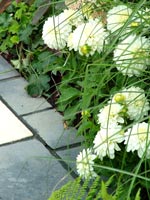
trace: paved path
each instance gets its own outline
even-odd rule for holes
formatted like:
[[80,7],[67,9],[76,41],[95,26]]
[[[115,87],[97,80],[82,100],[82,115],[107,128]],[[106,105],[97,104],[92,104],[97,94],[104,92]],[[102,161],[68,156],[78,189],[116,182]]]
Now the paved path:
[[80,145],[82,139],[76,136],[76,131],[72,128],[65,130],[63,126],[63,117],[53,109],[51,105],[43,98],[32,98],[28,96],[24,88],[28,84],[20,75],[17,71],[0,56],[0,164],[0,200],[47,200],[51,193],[56,188],[58,188],[69,180],[71,180],[76,177],[75,160],[78,153],[82,149]]

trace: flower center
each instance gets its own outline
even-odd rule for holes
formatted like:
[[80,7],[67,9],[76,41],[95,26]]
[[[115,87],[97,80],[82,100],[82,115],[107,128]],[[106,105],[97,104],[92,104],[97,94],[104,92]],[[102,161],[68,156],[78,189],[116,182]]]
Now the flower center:
[[133,58],[136,58],[134,59],[139,58],[146,58],[146,50],[144,49],[135,48],[133,54]]
[[120,22],[124,23],[126,20],[127,22],[127,20],[129,17],[129,13],[127,11],[123,11],[125,12],[121,12],[117,14],[120,16]]
[[143,101],[142,100],[138,100],[135,102],[135,106],[140,107],[144,106],[143,105]]
[[138,136],[140,140],[141,141],[145,141],[147,137],[147,134],[145,128],[139,128],[138,131]]

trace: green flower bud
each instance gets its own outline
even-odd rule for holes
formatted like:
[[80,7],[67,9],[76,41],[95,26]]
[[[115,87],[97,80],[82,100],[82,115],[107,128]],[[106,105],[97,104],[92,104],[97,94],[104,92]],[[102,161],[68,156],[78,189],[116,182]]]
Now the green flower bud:
[[132,22],[131,25],[131,27],[138,27],[139,25],[139,23],[137,22]]
[[123,114],[127,113],[128,110],[125,106],[121,111],[121,113],[125,113]]
[[82,117],[87,116],[85,117],[90,117],[90,112],[87,110],[85,110],[81,112]]
[[80,50],[83,55],[87,55],[91,50],[91,48],[87,45],[85,45],[81,47]]
[[123,103],[125,100],[125,96],[123,94],[119,93],[115,95],[114,98],[115,102],[119,103]]

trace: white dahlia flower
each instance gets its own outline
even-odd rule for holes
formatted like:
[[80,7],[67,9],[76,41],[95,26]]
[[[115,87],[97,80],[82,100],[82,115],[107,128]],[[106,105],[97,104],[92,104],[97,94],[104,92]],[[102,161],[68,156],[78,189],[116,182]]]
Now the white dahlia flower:
[[124,144],[128,145],[127,146],[127,152],[131,152],[129,151],[135,152],[133,151],[137,150],[138,155],[141,159],[143,156],[149,159],[150,157],[150,125],[148,123],[142,122],[143,123],[138,123],[134,125],[133,126],[133,127],[128,129],[125,133],[125,140]]
[[124,135],[122,131],[121,130],[121,126],[118,126],[114,128],[105,129],[103,128],[99,131],[98,132],[93,142],[94,144],[94,151],[98,157],[102,160],[107,155],[109,158],[114,159],[115,155],[115,150],[118,151],[120,151],[120,146],[119,148],[118,143],[120,143],[124,141]]
[[92,149],[87,148],[89,149],[83,149],[82,153],[81,151],[80,154],[77,156],[76,161],[77,171],[78,173],[81,177],[86,179],[87,178],[93,178],[97,176],[95,172],[94,171],[93,164],[94,166],[94,160],[96,157],[97,156],[93,154],[91,150]]
[[118,126],[119,123],[124,123],[124,119],[120,116],[120,114],[123,108],[123,106],[119,104],[113,103],[111,104],[109,104],[105,106],[101,109],[100,110],[98,116],[98,123],[101,124],[102,129],[103,128],[109,129],[109,128]]
[[147,67],[150,61],[149,53],[150,49],[150,42],[147,38],[134,35],[129,35],[129,36],[117,45],[114,51],[114,56],[113,60],[115,61],[117,69],[123,73],[124,75],[128,75],[130,77],[136,75],[134,76],[138,76],[142,75],[142,73]]
[[63,49],[66,45],[67,40],[69,35],[72,30],[72,26],[64,19],[64,13],[59,14],[61,15],[50,17],[46,20],[43,27],[42,37],[44,41],[45,44],[50,48],[59,50]]
[[149,104],[147,98],[146,98],[144,90],[138,87],[135,87],[133,86],[131,87],[125,91],[124,89],[124,93],[126,97],[126,103],[128,110],[127,112],[130,119],[133,120],[138,120],[147,115],[148,115],[148,111],[150,110]]
[[132,12],[132,9],[129,8],[125,5],[119,5],[115,7],[114,7],[110,10],[108,11],[107,16],[107,29],[113,33],[114,32],[121,28],[126,22],[130,16]]
[[133,86],[127,89],[124,89],[118,93],[113,96],[112,101],[112,102],[116,103],[120,103],[126,107],[127,109],[127,111],[126,111],[130,120],[138,120],[148,115],[148,110],[149,112],[150,108],[147,98],[146,98],[144,90],[139,87],[137,87]]
[[107,36],[108,35],[103,27],[103,24],[97,20],[91,19],[86,23],[84,23],[78,26],[71,34],[68,39],[68,46],[70,50],[74,49],[75,51],[79,51],[79,54],[81,55],[90,56],[88,55],[93,55],[96,51],[100,53],[102,51],[105,40]]

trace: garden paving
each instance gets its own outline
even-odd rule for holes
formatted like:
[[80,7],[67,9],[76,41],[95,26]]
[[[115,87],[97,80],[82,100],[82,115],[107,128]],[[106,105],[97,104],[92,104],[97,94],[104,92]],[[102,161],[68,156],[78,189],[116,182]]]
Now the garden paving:
[[65,129],[63,123],[63,117],[43,98],[33,98],[28,95],[25,90],[27,83],[25,79],[2,57],[0,55],[0,138],[0,159],[1,157],[0,173],[1,177],[0,182],[0,200],[47,200],[53,190],[58,188],[69,180],[73,179],[77,176],[75,168],[75,160],[77,155],[81,149],[82,138],[76,137],[76,130],[73,128]]

